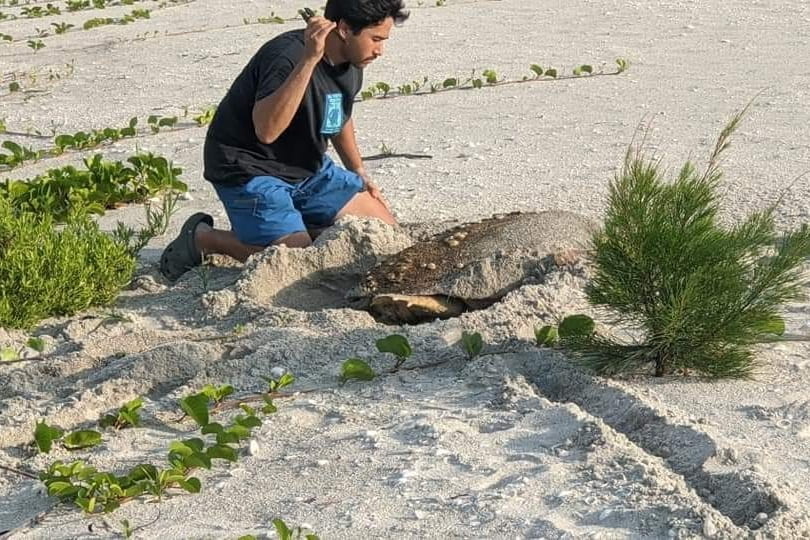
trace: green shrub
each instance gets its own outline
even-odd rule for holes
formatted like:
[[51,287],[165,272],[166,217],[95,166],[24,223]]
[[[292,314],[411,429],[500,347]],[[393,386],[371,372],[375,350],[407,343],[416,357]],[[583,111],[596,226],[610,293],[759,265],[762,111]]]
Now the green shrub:
[[750,375],[754,367],[752,344],[769,340],[784,332],[784,322],[779,314],[783,303],[800,297],[801,264],[810,256],[810,228],[806,224],[796,231],[779,236],[775,231],[774,207],[754,213],[732,228],[723,228],[718,221],[720,172],[717,165],[745,111],[735,116],[721,134],[704,174],[699,174],[691,163],[685,164],[673,182],[666,182],[659,161],[645,158],[640,151],[629,151],[623,168],[611,184],[604,229],[594,238],[595,273],[587,291],[590,302],[609,309],[618,322],[638,328],[642,337],[634,344],[623,343],[594,334],[573,344],[585,364],[605,375],[653,367],[656,375],[693,371],[713,377],[738,377]]
[[86,214],[73,213],[68,216],[65,225],[55,228],[54,218],[48,213],[15,212],[8,201],[0,196],[0,327],[29,328],[42,319],[52,316],[70,315],[91,306],[108,304],[114,300],[119,292],[130,280],[135,268],[135,259],[126,247],[101,231]]

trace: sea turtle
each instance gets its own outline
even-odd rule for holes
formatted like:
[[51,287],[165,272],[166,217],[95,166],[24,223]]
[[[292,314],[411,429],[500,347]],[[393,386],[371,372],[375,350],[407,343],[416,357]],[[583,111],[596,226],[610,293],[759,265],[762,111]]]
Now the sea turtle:
[[429,320],[456,316],[465,311],[485,308],[533,278],[541,279],[550,264],[562,265],[573,262],[588,249],[595,227],[593,222],[575,213],[562,211],[498,214],[483,221],[458,225],[399,252],[374,267],[348,295],[354,306],[369,310],[380,322],[413,324]]

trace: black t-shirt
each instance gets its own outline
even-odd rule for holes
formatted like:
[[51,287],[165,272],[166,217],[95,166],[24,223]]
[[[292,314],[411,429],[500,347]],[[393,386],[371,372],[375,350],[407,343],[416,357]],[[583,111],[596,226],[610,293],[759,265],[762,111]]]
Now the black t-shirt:
[[212,183],[224,185],[243,185],[256,176],[276,176],[292,183],[300,182],[319,171],[330,138],[339,132],[350,117],[355,97],[362,87],[362,70],[350,64],[332,66],[324,58],[315,69],[300,106],[287,129],[272,144],[263,144],[257,139],[251,113],[255,102],[271,94],[284,83],[302,57],[304,50],[303,30],[294,30],[277,36],[263,45],[236,79],[218,107],[207,133],[204,149],[204,177]]

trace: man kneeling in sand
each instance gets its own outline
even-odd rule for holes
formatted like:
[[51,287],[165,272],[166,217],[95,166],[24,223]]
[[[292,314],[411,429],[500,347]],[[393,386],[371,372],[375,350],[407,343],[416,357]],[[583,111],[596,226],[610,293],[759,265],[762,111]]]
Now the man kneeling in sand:
[[[365,171],[357,145],[351,113],[355,97],[362,87],[362,69],[380,56],[393,26],[409,18],[402,0],[327,0],[324,17],[309,17],[306,28],[283,33],[263,45],[236,79],[219,106],[207,133],[204,148],[204,177],[213,184],[231,222],[232,231],[213,229],[213,217],[199,212],[185,222],[178,237],[165,248],[160,261],[161,273],[172,281],[202,262],[203,254],[225,254],[241,261],[269,246],[307,247],[316,233],[344,215],[374,217],[392,225],[396,222],[384,197]],[[346,169],[339,168],[325,153],[330,140]]]

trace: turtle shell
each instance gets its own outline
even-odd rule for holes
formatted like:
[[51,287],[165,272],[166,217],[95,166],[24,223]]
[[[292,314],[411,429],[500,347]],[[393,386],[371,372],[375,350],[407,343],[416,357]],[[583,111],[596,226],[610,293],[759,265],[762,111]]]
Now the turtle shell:
[[573,250],[587,250],[596,227],[593,222],[577,214],[564,211],[547,211],[499,215],[477,222],[458,225],[427,240],[419,242],[387,259],[369,271],[353,295],[366,298],[370,301],[380,296],[411,297],[445,297],[464,302],[469,307],[475,309],[491,304],[518,287],[532,276],[541,277],[545,271],[541,261],[550,255]]

